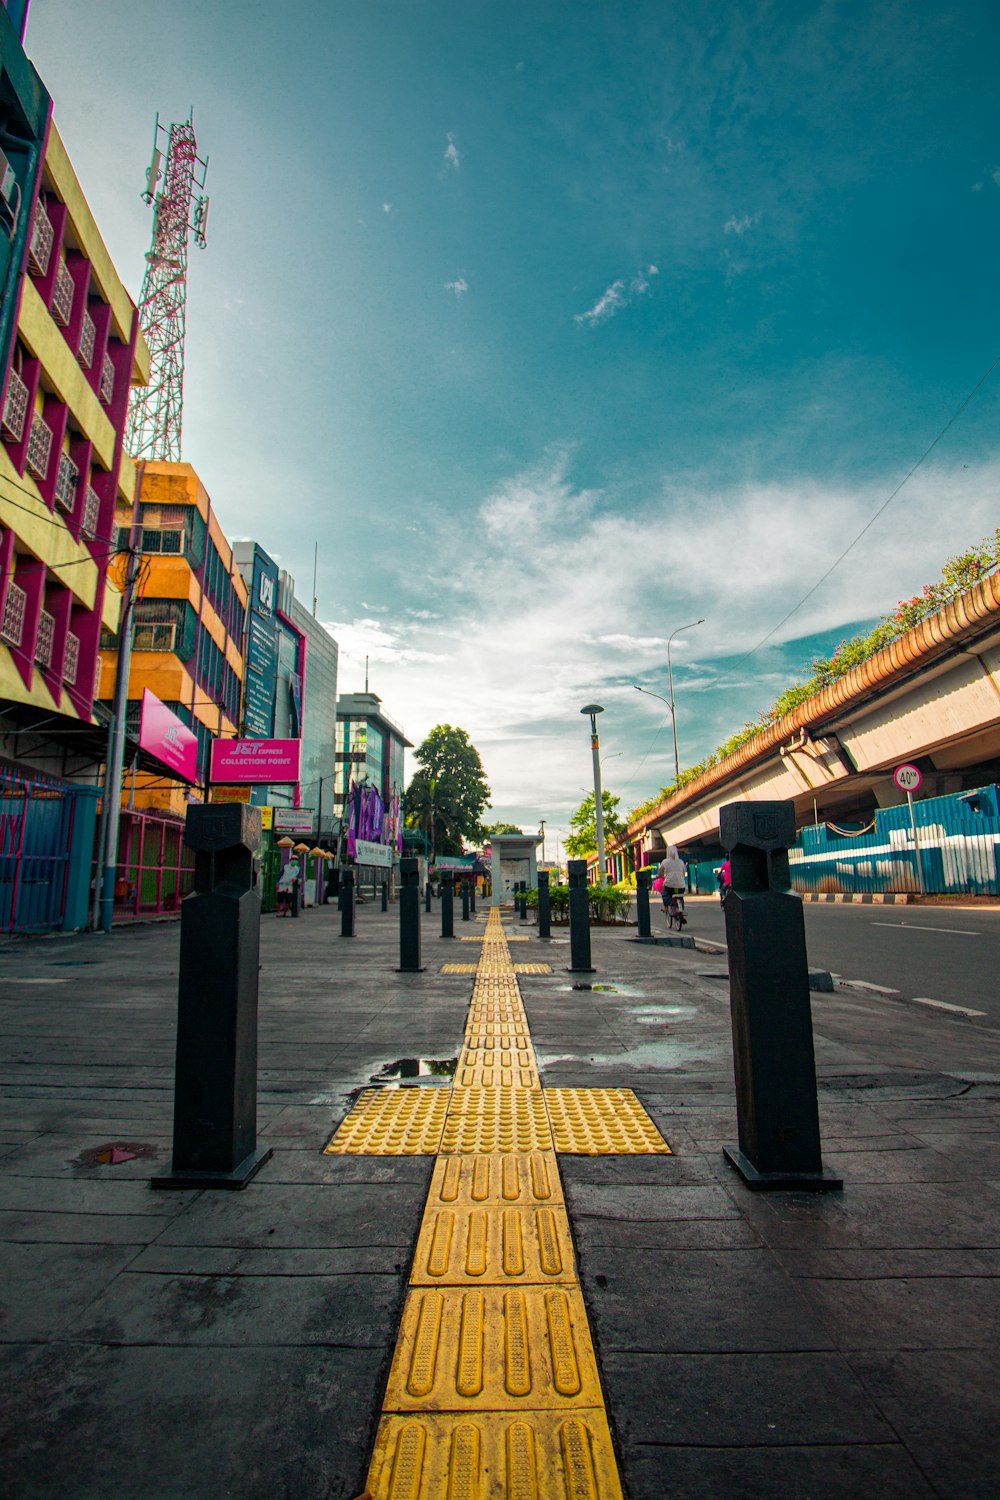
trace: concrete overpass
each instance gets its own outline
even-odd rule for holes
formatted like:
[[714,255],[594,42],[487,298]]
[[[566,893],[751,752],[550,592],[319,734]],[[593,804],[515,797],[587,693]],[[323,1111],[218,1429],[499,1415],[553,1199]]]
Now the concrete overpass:
[[676,843],[688,858],[715,858],[719,853],[719,808],[735,800],[792,799],[800,826],[819,821],[866,821],[878,810],[906,800],[891,781],[894,767],[905,760],[917,764],[925,775],[920,798],[945,795],[1000,780],[1000,573],[994,573],[765,730],[630,826],[627,838],[641,864],[660,859],[664,845]]

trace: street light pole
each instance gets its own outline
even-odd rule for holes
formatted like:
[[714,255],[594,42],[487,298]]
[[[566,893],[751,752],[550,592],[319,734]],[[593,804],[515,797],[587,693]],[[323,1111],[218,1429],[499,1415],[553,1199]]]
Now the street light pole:
[[604,820],[599,747],[599,740],[596,724],[596,715],[604,711],[602,705],[588,704],[579,711],[583,714],[588,715],[590,720],[595,798],[595,811],[598,859],[599,863],[599,884],[602,889],[607,885]]
[[666,655],[667,653],[669,704],[671,713],[674,755],[675,763],[675,779],[679,779],[679,756],[674,695],[673,691],[670,646],[675,635],[704,623],[704,618],[677,628],[668,638]]

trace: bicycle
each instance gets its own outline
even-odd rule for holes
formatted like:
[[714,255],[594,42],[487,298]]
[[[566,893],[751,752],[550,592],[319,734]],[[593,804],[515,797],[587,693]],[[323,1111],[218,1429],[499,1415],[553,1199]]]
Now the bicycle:
[[680,931],[687,921],[685,913],[683,893],[674,891],[671,895],[665,909],[668,920],[668,927]]

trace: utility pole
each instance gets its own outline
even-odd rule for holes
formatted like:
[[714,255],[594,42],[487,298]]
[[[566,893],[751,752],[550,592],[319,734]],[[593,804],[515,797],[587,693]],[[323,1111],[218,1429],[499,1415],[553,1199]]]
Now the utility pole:
[[141,561],[140,536],[140,498],[145,466],[144,462],[138,466],[129,549],[123,588],[119,630],[119,642],[111,720],[108,733],[108,745],[94,896],[93,926],[107,932],[112,928],[118,852],[122,781],[132,641],[135,594]]

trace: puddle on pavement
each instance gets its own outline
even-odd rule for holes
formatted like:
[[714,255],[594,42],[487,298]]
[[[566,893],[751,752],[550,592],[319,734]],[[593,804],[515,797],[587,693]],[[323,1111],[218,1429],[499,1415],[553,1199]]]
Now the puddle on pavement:
[[457,1066],[457,1058],[440,1059],[420,1058],[402,1058],[386,1064],[370,1080],[371,1084],[386,1088],[421,1087],[449,1087]]
[[569,993],[579,991],[619,994],[632,997],[645,997],[648,992],[622,984],[600,983],[596,984],[584,983],[575,983],[577,984],[556,986],[558,990]]

